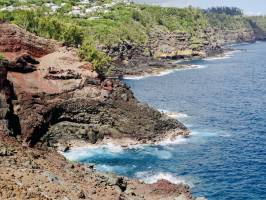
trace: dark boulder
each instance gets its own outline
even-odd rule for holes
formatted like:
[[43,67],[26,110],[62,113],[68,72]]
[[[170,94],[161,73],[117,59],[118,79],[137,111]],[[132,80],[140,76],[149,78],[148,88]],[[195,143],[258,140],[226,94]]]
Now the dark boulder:
[[29,73],[35,71],[36,71],[36,64],[38,64],[40,63],[29,55],[27,54],[23,54],[25,55],[20,56],[14,61],[9,63],[7,67],[7,70],[13,72],[25,73]]

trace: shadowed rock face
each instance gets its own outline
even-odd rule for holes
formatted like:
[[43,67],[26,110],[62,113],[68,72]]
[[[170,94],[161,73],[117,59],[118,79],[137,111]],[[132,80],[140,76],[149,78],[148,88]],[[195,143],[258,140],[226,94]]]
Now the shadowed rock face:
[[86,89],[90,88],[92,85],[85,85],[81,90],[82,96],[76,96],[79,89],[62,94],[58,94],[54,96],[44,95],[31,95],[25,94],[19,95],[17,105],[20,108],[16,112],[20,119],[21,131],[22,136],[27,144],[34,145],[41,139],[43,143],[49,146],[59,143],[67,143],[72,140],[80,140],[95,143],[101,141],[104,137],[119,138],[130,138],[141,143],[154,142],[164,139],[168,136],[168,132],[175,130],[172,134],[173,137],[179,135],[185,135],[189,132],[183,125],[175,120],[166,117],[157,111],[145,105],[140,104],[133,96],[132,94],[125,86],[118,82],[113,82],[113,91],[107,91],[102,89],[100,85],[95,87],[99,92],[99,96],[93,97],[87,97],[91,94],[86,93]]
[[0,133],[5,133],[9,135],[13,135],[20,134],[20,126],[18,117],[14,114],[13,106],[12,101],[16,99],[16,98],[13,86],[11,82],[7,79],[7,71],[5,65],[6,67],[7,62],[1,62],[0,60]]

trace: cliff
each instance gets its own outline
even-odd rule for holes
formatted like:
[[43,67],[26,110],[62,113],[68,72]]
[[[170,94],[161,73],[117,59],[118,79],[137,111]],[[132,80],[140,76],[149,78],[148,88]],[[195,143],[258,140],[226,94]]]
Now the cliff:
[[[90,4],[83,4],[77,0],[75,7],[71,3],[66,3],[65,7],[56,11],[46,13],[42,10],[38,10],[34,2],[31,6],[36,7],[36,9],[28,10],[19,9],[8,12],[2,11],[0,15],[2,19],[16,24],[40,36],[61,41],[68,46],[79,47],[79,56],[84,59],[92,63],[94,69],[108,73],[135,75],[152,72],[161,69],[177,67],[183,67],[175,63],[175,60],[200,58],[223,53],[223,46],[230,43],[249,42],[265,39],[266,33],[264,26],[265,20],[261,17],[253,18],[244,16],[242,12],[235,12],[233,8],[219,9],[211,9],[206,11],[196,8],[168,8],[145,5],[122,3],[118,3],[108,7],[102,2],[96,0],[99,10],[93,10]],[[69,14],[68,9],[79,9],[80,13],[84,11],[84,5],[90,12],[77,16],[73,16]]]
[[[132,200],[141,199],[172,199],[179,198],[187,200],[192,199],[188,186],[182,185],[174,185],[167,181],[162,180],[154,184],[148,185],[141,182],[109,174],[103,174],[96,172],[93,166],[89,166],[71,163],[58,153],[57,149],[68,148],[77,143],[98,144],[111,140],[118,141],[123,145],[142,143],[153,143],[180,135],[186,136],[190,133],[185,126],[176,120],[171,119],[150,107],[137,101],[130,90],[118,80],[108,79],[91,70],[92,64],[80,61],[77,55],[76,49],[63,47],[59,43],[41,38],[36,36],[8,23],[0,23],[1,34],[0,39],[1,54],[7,59],[0,59],[0,168],[1,172],[0,179],[0,198],[4,200],[13,199],[124,199]],[[5,37],[12,32],[13,37]]]
[[[0,37],[0,43],[5,51],[1,53],[11,61],[6,62],[6,69],[8,71],[8,81],[13,84],[16,99],[7,101],[13,106],[13,112],[19,120],[20,131],[12,133],[14,135],[20,135],[24,143],[31,145],[35,145],[48,132],[54,143],[55,138],[67,140],[74,139],[87,140],[94,143],[107,137],[116,138],[126,138],[134,140],[139,143],[143,143],[151,141],[155,142],[164,138],[182,134],[186,135],[188,131],[182,124],[174,120],[169,119],[159,112],[137,101],[130,90],[118,80],[107,79],[92,71],[90,63],[81,62],[78,57],[75,49],[68,49],[53,42],[53,47],[57,47],[53,53],[47,54],[48,47],[41,53],[41,44],[47,41],[25,32],[14,25],[3,23],[0,25],[3,35],[6,35],[15,30],[20,37],[21,41],[27,42],[27,38],[35,38],[34,42],[38,41],[38,55],[45,55],[36,60],[32,57],[36,55],[34,49],[35,43],[29,42],[28,46],[21,43],[16,43],[16,48],[6,48],[10,44],[16,42],[16,36],[7,40],[5,37]],[[15,53],[18,57],[13,61],[10,55]],[[24,65],[32,67],[31,71],[26,70]],[[30,51],[26,48],[31,45]],[[31,58],[27,63],[26,58]],[[48,42],[46,46],[50,46]]]

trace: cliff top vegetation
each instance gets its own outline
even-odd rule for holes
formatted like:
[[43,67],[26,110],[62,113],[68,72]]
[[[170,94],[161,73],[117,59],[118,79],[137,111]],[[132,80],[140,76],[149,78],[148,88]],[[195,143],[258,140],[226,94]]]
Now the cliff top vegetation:
[[[110,1],[112,0],[92,1],[56,0],[52,1],[44,0],[30,0],[26,2],[15,0],[10,1],[4,0],[0,0],[0,19],[14,23],[42,37],[51,38],[64,42],[66,45],[80,48],[80,53],[81,57],[93,63],[95,68],[100,70],[107,69],[106,65],[110,61],[110,57],[99,51],[99,47],[116,45],[124,41],[129,41],[135,45],[145,45],[149,38],[150,34],[154,27],[158,27],[165,31],[174,32],[172,31],[183,32],[189,35],[191,40],[200,42],[202,33],[209,27],[214,27],[220,29],[232,29],[245,28],[250,26],[249,21],[238,8],[229,8],[225,7],[219,8],[212,8],[205,10],[191,7],[185,8],[165,8],[157,6],[153,6],[133,4],[122,0]],[[253,18],[258,23],[262,23],[260,18]]]

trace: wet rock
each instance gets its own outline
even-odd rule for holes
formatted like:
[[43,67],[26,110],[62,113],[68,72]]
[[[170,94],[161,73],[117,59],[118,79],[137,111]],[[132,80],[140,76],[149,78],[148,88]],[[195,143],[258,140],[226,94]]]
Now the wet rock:
[[62,152],[66,152],[70,150],[70,146],[68,145],[64,145],[60,144],[57,148],[58,150]]
[[121,190],[123,192],[125,191],[127,187],[127,183],[125,179],[123,178],[125,177],[119,177],[113,174],[106,174],[105,176],[107,180],[107,183],[111,186],[118,186]]

